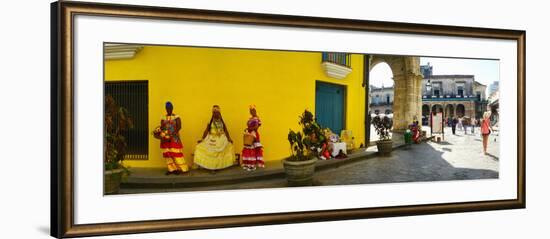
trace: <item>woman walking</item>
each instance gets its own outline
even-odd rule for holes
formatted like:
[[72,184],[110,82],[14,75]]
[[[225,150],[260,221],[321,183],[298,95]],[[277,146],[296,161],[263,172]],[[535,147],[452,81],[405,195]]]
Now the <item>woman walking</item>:
[[490,120],[490,112],[488,111],[483,114],[483,118],[481,124],[481,131],[483,142],[483,153],[486,154],[487,154],[487,148],[489,136],[491,132],[492,128]]

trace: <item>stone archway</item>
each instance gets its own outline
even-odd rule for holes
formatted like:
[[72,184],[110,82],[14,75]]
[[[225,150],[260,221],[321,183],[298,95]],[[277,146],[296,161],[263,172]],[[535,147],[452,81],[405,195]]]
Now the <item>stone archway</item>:
[[439,104],[434,104],[432,107],[432,113],[442,113],[443,111],[443,106]]
[[422,107],[422,123],[423,125],[427,125],[429,120],[430,114],[430,106],[426,104],[425,103]]
[[460,117],[464,117],[465,115],[465,106],[462,104],[458,104],[456,107],[456,116],[460,118]]
[[377,55],[371,55],[369,70],[381,62],[387,63],[392,71],[394,83],[393,119],[393,127],[394,139],[402,140],[402,136],[396,136],[395,133],[403,133],[414,120],[419,118],[422,114],[422,98],[421,94],[422,86],[422,80],[423,76],[420,72],[420,57]]
[[454,117],[455,113],[453,112],[455,112],[454,105],[450,104],[447,104],[445,107],[445,117],[452,117],[450,118]]

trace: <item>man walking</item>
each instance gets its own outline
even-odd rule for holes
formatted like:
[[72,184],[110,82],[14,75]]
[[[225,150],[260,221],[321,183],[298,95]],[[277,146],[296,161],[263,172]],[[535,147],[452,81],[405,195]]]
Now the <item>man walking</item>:
[[469,122],[467,118],[462,118],[462,125],[464,132],[464,133],[466,136],[468,131],[467,128],[469,124]]
[[455,118],[454,117],[451,121],[452,134],[455,135],[456,133],[456,125],[458,124],[458,120]]

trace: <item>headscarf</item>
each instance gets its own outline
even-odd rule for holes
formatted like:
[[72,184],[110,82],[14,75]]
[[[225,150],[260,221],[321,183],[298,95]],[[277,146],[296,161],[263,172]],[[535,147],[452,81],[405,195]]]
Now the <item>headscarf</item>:
[[[213,105],[212,111],[213,113],[217,111],[219,114],[219,120],[222,122],[223,126],[224,133],[228,133],[226,126],[223,120],[223,118],[221,114],[221,109],[219,105]],[[212,115],[211,118],[207,126],[207,131],[210,132],[212,123],[214,119],[214,118]]]
[[165,107],[168,108],[168,107],[173,108],[173,104],[169,101],[168,100],[165,104]]

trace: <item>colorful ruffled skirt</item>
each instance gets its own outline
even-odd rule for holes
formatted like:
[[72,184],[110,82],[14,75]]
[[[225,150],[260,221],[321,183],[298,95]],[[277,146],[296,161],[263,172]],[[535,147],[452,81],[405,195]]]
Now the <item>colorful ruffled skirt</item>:
[[260,142],[255,142],[251,145],[245,145],[242,151],[242,166],[248,168],[254,168],[258,167],[262,168],[264,167],[263,152],[263,147]]
[[170,140],[166,141],[162,141],[160,146],[163,156],[166,162],[167,166],[169,172],[173,172],[179,170],[183,172],[189,171],[188,165],[186,163],[184,159],[183,151],[183,146],[181,142],[176,142]]
[[194,163],[203,168],[214,170],[226,168],[234,165],[235,159],[234,147],[233,144],[229,142],[225,134],[218,135],[208,134],[206,138],[200,143],[196,146],[194,154]]

